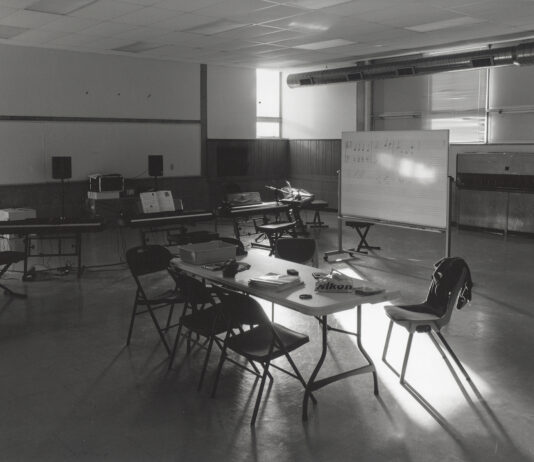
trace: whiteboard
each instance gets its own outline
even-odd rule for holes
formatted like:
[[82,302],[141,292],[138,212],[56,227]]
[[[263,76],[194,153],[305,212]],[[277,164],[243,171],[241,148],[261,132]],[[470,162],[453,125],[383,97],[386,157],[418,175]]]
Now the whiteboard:
[[446,229],[448,225],[448,158],[449,130],[429,130],[427,131],[395,131],[343,132],[342,137],[341,182],[341,199],[340,216],[350,217],[432,228]]

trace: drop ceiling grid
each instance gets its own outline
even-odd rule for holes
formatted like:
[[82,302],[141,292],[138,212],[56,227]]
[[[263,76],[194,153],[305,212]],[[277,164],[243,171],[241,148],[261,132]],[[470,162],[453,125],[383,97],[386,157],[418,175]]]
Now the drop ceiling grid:
[[[177,60],[201,56],[218,63],[225,57],[243,65],[273,64],[275,57],[289,57],[304,64],[316,64],[318,59],[325,59],[325,65],[334,59],[353,61],[382,53],[443,46],[460,41],[491,40],[498,36],[534,32],[534,2],[530,0],[378,0],[298,0],[288,1],[254,0],[98,0],[64,15],[25,10],[36,4],[38,0],[0,0],[0,27],[4,27],[1,43],[131,55],[128,51],[113,51],[117,48],[138,52],[137,56],[154,56]],[[406,28],[445,23],[463,18],[474,18],[478,23],[422,32],[411,31]],[[306,49],[325,46],[313,53]],[[40,5],[46,6],[46,0],[40,0]]]

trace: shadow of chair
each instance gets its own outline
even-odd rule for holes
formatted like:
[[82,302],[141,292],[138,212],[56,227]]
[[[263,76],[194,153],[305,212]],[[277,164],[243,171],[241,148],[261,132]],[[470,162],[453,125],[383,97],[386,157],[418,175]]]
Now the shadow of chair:
[[[463,259],[455,257],[441,259],[436,265],[431,284],[426,300],[420,304],[410,305],[389,306],[385,307],[386,314],[390,320],[382,357],[383,362],[400,378],[400,383],[417,398],[419,402],[424,402],[420,394],[407,382],[405,377],[414,333],[426,333],[431,341],[443,358],[459,387],[463,392],[463,387],[449,359],[450,357],[464,376],[466,381],[474,388],[471,378],[441,332],[442,328],[449,323],[455,306],[460,308],[470,300],[472,286],[469,268]],[[387,354],[392,331],[394,323],[403,327],[409,332],[400,375],[387,360]],[[449,357],[444,353],[448,352]]]
[[[12,251],[9,250],[5,251],[0,251],[0,279],[4,275],[11,265],[20,261],[24,260],[25,256],[25,252]],[[0,287],[4,290],[5,295],[9,295],[13,297],[22,298],[27,298],[26,294],[19,293],[12,290],[3,284],[0,283]]]
[[[163,272],[169,273],[169,266],[172,255],[165,247],[158,245],[147,245],[131,248],[126,253],[127,264],[136,283],[136,291],[126,344],[130,345],[135,320],[138,315],[148,313],[168,354],[170,354],[171,350],[165,335],[170,328],[174,327],[171,322],[175,304],[183,302],[183,296],[175,285],[162,291],[158,288],[157,293],[152,285],[155,281],[146,279],[147,276]],[[168,308],[167,321],[163,327],[156,316],[156,311],[163,308]]]
[[[297,379],[305,389],[306,383],[289,353],[299,348],[309,342],[309,337],[278,324],[271,322],[258,302],[254,298],[240,293],[228,291],[220,294],[222,299],[229,309],[231,320],[230,324],[238,324],[251,326],[250,330],[237,332],[229,328],[225,338],[211,397],[215,396],[224,362],[229,359],[226,350],[230,350],[248,360],[251,364],[258,363],[263,369],[263,373],[246,368],[250,372],[261,378],[260,386],[258,392],[250,425],[254,427],[256,420],[267,377],[272,381],[273,378],[268,369],[273,367]],[[284,355],[293,370],[287,370],[271,362]],[[316,399],[311,395],[314,404]]]

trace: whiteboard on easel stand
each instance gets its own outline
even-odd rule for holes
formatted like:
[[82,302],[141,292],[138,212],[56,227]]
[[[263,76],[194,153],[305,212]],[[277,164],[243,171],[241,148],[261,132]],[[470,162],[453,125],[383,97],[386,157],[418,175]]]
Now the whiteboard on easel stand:
[[448,225],[448,162],[449,134],[448,130],[426,130],[422,131],[388,131],[342,132],[342,151],[340,184],[341,200],[340,215],[345,218],[354,217],[373,221],[440,229],[446,229]]

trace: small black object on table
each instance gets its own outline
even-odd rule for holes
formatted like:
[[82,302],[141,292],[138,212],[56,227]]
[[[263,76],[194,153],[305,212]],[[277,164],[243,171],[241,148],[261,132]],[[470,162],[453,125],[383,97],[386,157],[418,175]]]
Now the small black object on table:
[[380,250],[380,246],[370,246],[367,241],[366,238],[370,228],[373,224],[368,222],[358,221],[346,221],[345,225],[354,229],[355,229],[360,239],[357,247],[348,249],[350,255],[352,256],[351,251],[366,254],[368,253],[367,250]]

